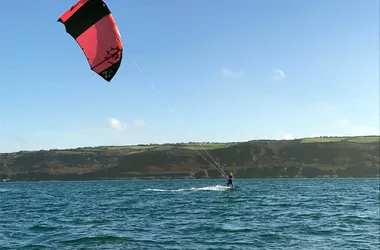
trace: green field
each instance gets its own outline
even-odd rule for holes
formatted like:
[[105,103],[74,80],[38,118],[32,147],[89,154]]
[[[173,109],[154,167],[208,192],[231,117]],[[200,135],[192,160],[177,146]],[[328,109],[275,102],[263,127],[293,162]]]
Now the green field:
[[126,149],[139,150],[143,150],[155,148],[157,146],[147,145],[134,145],[132,146],[114,146],[104,147],[108,150],[119,150]]
[[87,151],[73,150],[58,150],[56,151],[55,152],[55,153],[61,155],[66,155],[79,154],[92,153]]
[[373,143],[380,142],[380,136],[360,136],[356,137],[323,137],[309,138],[301,139],[301,143],[318,143],[337,142],[347,142],[366,143]]
[[[63,155],[86,154],[92,154],[100,152],[104,152],[108,150],[117,151],[126,151],[130,153],[143,151],[147,150],[152,151],[158,151],[181,150],[212,150],[231,147],[232,146],[240,145],[243,142],[225,143],[197,143],[192,142],[192,143],[163,144],[136,145],[122,146],[108,146],[90,147],[86,147],[74,149],[68,149],[52,150],[57,154]],[[324,137],[306,138],[295,140],[302,144],[305,143],[333,143],[342,142],[365,143],[380,143],[380,136],[354,136],[350,137],[348,136],[346,137]]]
[[229,143],[231,144],[223,143],[209,143],[207,144],[199,144],[187,145],[180,147],[180,149],[195,150],[205,150],[203,149],[210,150],[224,148],[226,148],[237,144]]
[[148,145],[144,145],[140,146],[136,145],[137,146],[133,146],[117,147],[112,147],[117,149],[124,148],[125,148],[137,150],[143,150],[155,148],[157,146]]

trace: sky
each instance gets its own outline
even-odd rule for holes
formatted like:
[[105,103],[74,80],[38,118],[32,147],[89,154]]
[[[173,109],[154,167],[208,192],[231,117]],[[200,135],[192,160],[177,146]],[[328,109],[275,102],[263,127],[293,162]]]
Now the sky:
[[0,83],[0,152],[66,148],[106,145],[127,145],[170,142],[243,141],[258,139],[287,139],[320,136],[379,135],[379,0],[323,0],[315,1],[293,0],[282,1],[274,0],[201,0],[185,1],[167,0],[159,1],[153,0],[105,1],[114,17],[122,37],[124,51],[122,65],[111,82],[107,82],[91,70],[81,49],[57,19],[77,1],[74,0],[36,0],[32,1],[3,1],[0,19],[0,64],[2,76]]

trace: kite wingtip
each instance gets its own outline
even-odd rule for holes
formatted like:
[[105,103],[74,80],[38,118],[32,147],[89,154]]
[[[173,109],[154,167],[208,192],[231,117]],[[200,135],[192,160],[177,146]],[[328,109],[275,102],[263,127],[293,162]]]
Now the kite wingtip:
[[57,21],[58,22],[63,23],[63,21],[60,17]]

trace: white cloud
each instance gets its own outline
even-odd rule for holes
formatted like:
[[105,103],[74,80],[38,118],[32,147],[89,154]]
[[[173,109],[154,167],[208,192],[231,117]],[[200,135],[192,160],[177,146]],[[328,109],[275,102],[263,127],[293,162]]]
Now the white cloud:
[[357,123],[354,121],[347,118],[343,117],[339,114],[340,109],[337,105],[333,105],[329,103],[321,103],[317,106],[319,106],[320,115],[321,115],[320,119],[324,123],[320,125],[324,126],[335,131],[334,135],[335,134],[351,136],[372,135],[380,135],[380,129],[376,128],[363,124]]
[[283,140],[294,140],[294,137],[290,135],[284,135],[282,139]]
[[274,69],[272,70],[273,78],[275,81],[279,81],[284,79],[286,78],[286,74],[284,73],[285,72],[279,69]]
[[221,68],[220,71],[223,76],[228,77],[240,77],[244,76],[244,71],[240,70],[241,71],[235,71],[231,69],[225,68]]
[[145,121],[141,119],[135,118],[134,121],[135,126],[139,127],[143,127],[146,126],[146,122]]
[[[348,111],[343,108],[345,107],[326,102],[318,103],[315,110],[310,110],[313,115],[309,120],[310,124],[309,129],[311,130],[307,133],[322,136],[355,136],[376,135],[380,134],[380,129],[374,122],[372,126],[368,124],[363,123],[358,120],[354,120],[354,118],[346,117],[342,115],[343,112]],[[353,116],[355,114],[351,112]]]
[[115,118],[109,118],[108,121],[109,125],[112,129],[121,130],[126,128],[126,124],[124,125],[120,122],[121,121]]
[[222,68],[221,71],[222,75],[227,76],[232,76],[233,74],[232,70],[226,68]]
[[320,125],[326,128],[335,133],[331,134],[352,136],[369,135],[380,135],[380,130],[370,126],[363,124],[357,123],[347,118],[343,117],[339,114],[340,109],[337,105],[333,105],[329,103],[321,103],[318,105],[319,111],[321,116],[320,119],[323,123]]
[[358,135],[380,135],[380,129],[376,129],[372,127],[364,125],[355,125],[350,128],[353,134]]
[[306,138],[315,138],[320,136],[321,135],[313,134],[310,136],[306,136]]
[[357,124],[353,122],[346,118],[342,119],[336,119],[335,123],[338,127],[348,135],[356,136],[363,135],[380,135],[380,129],[373,128],[373,127],[362,124]]

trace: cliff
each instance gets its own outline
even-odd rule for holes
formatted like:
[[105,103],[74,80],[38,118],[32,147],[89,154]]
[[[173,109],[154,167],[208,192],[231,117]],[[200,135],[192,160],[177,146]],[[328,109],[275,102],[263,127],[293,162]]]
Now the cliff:
[[127,146],[116,146],[59,150],[23,151],[12,153],[0,154],[0,180],[22,181],[41,180],[81,180],[139,178],[219,178],[221,174],[209,163],[214,161],[208,156],[207,152],[228,172],[232,170],[237,178],[254,178],[281,177],[285,178],[336,177],[379,177],[379,136],[369,136],[367,137],[326,137],[276,141],[272,140],[261,140],[245,142],[223,143],[206,143],[202,144],[206,151],[198,143]]

